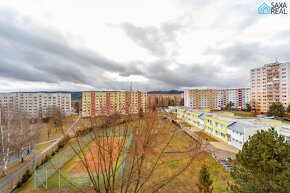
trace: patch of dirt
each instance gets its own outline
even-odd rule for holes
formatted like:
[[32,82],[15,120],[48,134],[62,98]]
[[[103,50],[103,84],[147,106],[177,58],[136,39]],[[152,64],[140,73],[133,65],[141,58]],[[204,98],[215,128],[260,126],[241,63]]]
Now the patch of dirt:
[[[101,172],[106,172],[112,168],[113,167],[118,155],[120,151],[120,148],[122,141],[121,139],[116,139],[108,141],[106,139],[98,144],[93,144],[95,145],[89,149],[91,150],[87,152],[85,156],[85,163],[90,169],[92,173]],[[87,173],[87,172],[86,168],[81,160],[79,160],[75,166],[74,166],[70,172],[71,174],[75,174],[77,173],[82,174]]]

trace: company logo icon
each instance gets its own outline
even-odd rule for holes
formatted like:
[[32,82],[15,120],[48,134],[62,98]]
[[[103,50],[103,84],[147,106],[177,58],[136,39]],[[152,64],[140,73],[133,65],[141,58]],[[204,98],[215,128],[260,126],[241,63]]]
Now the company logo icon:
[[258,14],[271,14],[271,7],[264,2],[258,9]]
[[287,14],[287,6],[286,2],[270,2],[272,3],[268,5],[268,4],[264,2],[263,4],[259,6],[258,10],[258,14]]

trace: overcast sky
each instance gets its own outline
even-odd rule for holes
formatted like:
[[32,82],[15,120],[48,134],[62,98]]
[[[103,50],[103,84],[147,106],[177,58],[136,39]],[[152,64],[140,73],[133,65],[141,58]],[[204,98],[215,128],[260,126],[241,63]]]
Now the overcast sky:
[[101,0],[0,0],[0,92],[17,91],[56,90],[98,90],[103,89],[118,90],[129,89],[132,80],[134,90],[157,90],[180,89],[187,87],[215,87],[219,88],[232,87],[249,87],[249,69],[273,62],[277,59],[281,62],[290,61],[290,6],[287,15],[258,15],[257,8],[265,1],[241,0],[224,0],[220,1],[212,0]]

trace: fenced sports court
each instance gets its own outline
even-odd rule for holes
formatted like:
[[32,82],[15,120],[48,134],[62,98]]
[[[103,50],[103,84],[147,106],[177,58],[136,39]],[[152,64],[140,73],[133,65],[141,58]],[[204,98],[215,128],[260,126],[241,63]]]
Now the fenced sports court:
[[[89,146],[92,151],[86,153],[87,162],[89,166],[93,172],[99,172],[100,167],[97,165],[101,165],[103,171],[108,168],[108,163],[104,164],[98,163],[98,159],[93,156],[98,156],[98,148],[93,147],[97,144],[92,143],[92,136],[88,134],[79,138],[79,142],[81,143],[81,146],[75,142],[73,142],[69,145],[66,146],[57,153],[48,161],[44,164],[35,170],[34,175],[34,189],[42,188],[47,189],[55,188],[76,187],[90,187],[92,184],[89,176],[84,165],[76,154],[81,150],[80,147],[84,147]],[[118,145],[120,142],[120,136],[116,136],[113,140],[104,142],[103,146],[109,146],[113,149],[112,153],[114,161],[114,157],[118,152]],[[120,168],[117,173],[117,181],[121,177],[123,170],[124,172],[126,162],[127,150],[123,154],[120,163]],[[132,135],[130,135],[126,142],[126,150],[131,143]]]

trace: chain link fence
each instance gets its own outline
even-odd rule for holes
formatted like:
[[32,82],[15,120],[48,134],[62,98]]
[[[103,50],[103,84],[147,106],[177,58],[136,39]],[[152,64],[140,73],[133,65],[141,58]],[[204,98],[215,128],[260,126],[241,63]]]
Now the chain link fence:
[[[75,153],[80,151],[80,147],[84,147],[88,145],[92,140],[91,136],[88,134],[86,135],[78,138],[78,139],[80,143],[79,145],[75,140],[71,142],[63,148],[61,149],[57,152],[52,152],[52,158],[51,156],[50,160],[48,156],[47,161],[35,170],[34,175],[35,180],[34,181],[34,187],[35,189],[39,188],[43,188],[48,189],[50,185],[53,188],[58,187],[60,182],[61,183],[65,185],[65,179],[61,177],[61,172],[60,168],[61,168],[70,160],[77,154]],[[54,175],[58,175],[58,178],[57,178],[53,178],[52,180],[48,179]],[[58,181],[56,182],[55,183],[55,179]],[[70,184],[69,182],[66,183]],[[69,179],[72,180],[74,179]]]
[[[92,182],[87,172],[86,171],[82,172],[74,172],[72,168],[77,164],[83,165],[82,164],[76,154],[81,150],[80,147],[84,148],[92,142],[92,136],[89,134],[78,138],[82,145],[80,145],[75,141],[68,145],[67,145],[58,152],[49,160],[36,169],[34,173],[34,189],[42,188],[47,189],[70,188],[74,187],[81,188],[88,188],[92,186]],[[120,179],[125,169],[127,155],[128,153],[128,149],[131,144],[132,138],[132,132],[128,137],[126,142],[127,146],[126,150],[123,155],[122,160],[119,171],[117,174]]]

